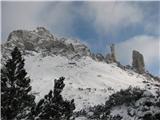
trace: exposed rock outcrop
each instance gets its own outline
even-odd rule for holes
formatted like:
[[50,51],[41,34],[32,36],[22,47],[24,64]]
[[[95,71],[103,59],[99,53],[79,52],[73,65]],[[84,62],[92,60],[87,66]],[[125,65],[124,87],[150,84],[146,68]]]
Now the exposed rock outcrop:
[[143,56],[142,54],[135,50],[133,50],[132,57],[132,66],[137,72],[141,74],[145,72],[145,66]]
[[108,63],[112,63],[117,62],[115,52],[115,45],[113,44],[111,44],[110,49],[111,49],[111,53],[108,53],[105,58],[105,61]]
[[111,51],[111,57],[113,62],[116,62],[115,49],[115,45],[113,43],[110,47]]
[[85,45],[76,40],[67,39],[63,38],[58,38],[54,35],[53,35],[47,30],[43,27],[39,27],[32,31],[24,30],[18,30],[11,32],[6,43],[2,45],[2,53],[7,54],[5,53],[10,53],[11,50],[16,46],[21,50],[22,54],[27,54],[33,51],[35,52],[42,53],[43,56],[52,55],[50,54],[66,56],[68,58],[75,58],[75,56],[81,57],[86,56],[90,56],[91,53],[90,52],[89,48]]
[[104,61],[104,56],[102,54],[98,53],[97,55],[96,53],[96,59],[99,61]]

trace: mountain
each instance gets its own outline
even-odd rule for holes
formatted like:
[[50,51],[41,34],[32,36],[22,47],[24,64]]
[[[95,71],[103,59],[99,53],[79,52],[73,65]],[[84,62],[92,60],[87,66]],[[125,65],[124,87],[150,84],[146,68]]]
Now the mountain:
[[[37,29],[33,31],[21,30],[13,31],[9,36],[7,42],[2,48],[12,48],[15,46],[19,47],[23,52],[24,54],[28,54],[28,52],[32,51],[40,53],[40,52],[45,56],[47,56],[49,54],[60,55],[65,56],[69,58],[72,58],[80,56],[85,56],[90,55],[90,52],[86,45],[81,44],[77,41],[74,41],[69,39],[61,38],[59,39],[51,34],[49,31],[42,27],[38,27]],[[2,51],[3,53],[3,50]]]
[[66,85],[62,94],[66,99],[75,99],[75,103],[76,107],[75,111],[78,111],[82,109],[86,109],[100,104],[104,104],[110,95],[122,89],[126,89],[130,86],[135,87],[139,87],[143,89],[147,89],[149,91],[153,94],[155,94],[156,90],[159,89],[160,84],[159,79],[148,73],[140,74],[135,71],[132,67],[127,67],[122,65],[118,62],[107,63],[104,57],[100,54],[97,55],[92,53],[86,45],[81,43],[77,40],[56,37],[56,36],[51,34],[49,31],[42,27],[38,27],[37,29],[32,31],[24,30],[17,30],[10,33],[8,39],[5,43],[1,45],[2,57],[2,66],[15,46],[16,46],[20,49],[25,59],[25,67],[32,81],[31,82],[33,93],[36,94],[36,102],[46,94],[47,94],[49,90],[53,88],[54,84],[54,79],[63,76],[65,77],[65,85]]

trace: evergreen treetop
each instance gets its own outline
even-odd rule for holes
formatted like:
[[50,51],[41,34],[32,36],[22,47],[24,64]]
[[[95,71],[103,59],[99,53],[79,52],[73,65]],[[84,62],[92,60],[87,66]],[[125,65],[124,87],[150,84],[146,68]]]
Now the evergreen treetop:
[[28,76],[27,78],[27,73],[24,68],[24,60],[22,57],[21,53],[17,47],[15,47],[11,54],[10,60],[9,58],[6,63],[2,68],[1,71],[1,101],[2,106],[1,111],[2,109],[2,119],[5,120],[21,119],[21,118],[27,110],[35,104],[34,101],[35,97],[29,92],[31,91],[30,80]]

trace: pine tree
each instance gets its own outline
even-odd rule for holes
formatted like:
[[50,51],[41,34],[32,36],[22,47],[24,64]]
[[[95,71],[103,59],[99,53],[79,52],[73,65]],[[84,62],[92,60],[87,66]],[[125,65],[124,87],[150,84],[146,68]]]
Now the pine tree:
[[25,114],[29,108],[35,104],[34,101],[35,97],[30,93],[31,90],[30,81],[29,77],[26,77],[27,73],[24,68],[24,60],[22,57],[21,52],[17,49],[19,48],[15,47],[11,54],[10,60],[9,58],[6,63],[1,70],[1,112],[2,110],[1,115],[3,120],[10,120],[21,119],[26,116],[25,115]]
[[61,93],[65,85],[63,81],[66,78],[62,77],[57,80],[55,80],[54,90],[53,91],[51,90],[44,98],[40,100],[36,106],[32,110],[29,118],[27,119],[32,120],[70,120],[73,113],[74,108],[75,110],[74,100],[72,99],[71,101],[63,100]]

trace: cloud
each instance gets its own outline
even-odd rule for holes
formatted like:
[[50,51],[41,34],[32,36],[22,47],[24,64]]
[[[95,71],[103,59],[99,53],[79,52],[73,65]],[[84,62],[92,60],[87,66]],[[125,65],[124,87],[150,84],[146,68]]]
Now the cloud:
[[143,54],[145,63],[148,68],[152,66],[153,65],[158,65],[160,68],[159,60],[160,62],[160,42],[159,40],[160,38],[152,36],[144,35],[140,35],[142,36],[136,36],[118,44],[116,44],[116,49],[118,60],[119,60],[124,64],[129,64],[127,63],[131,64],[132,60],[132,52],[133,50],[137,50],[141,53]]
[[86,11],[84,15],[84,16],[94,24],[95,28],[100,35],[107,35],[105,34],[109,32],[112,33],[117,31],[115,30],[119,30],[128,26],[134,25],[142,22],[143,20],[143,11],[139,8],[141,7],[136,6],[136,4],[132,4],[128,2],[87,2],[89,3],[83,5],[85,6],[83,10],[84,11]]
[[143,21],[143,13],[142,9],[134,4],[129,3],[131,2],[107,2],[103,1],[99,2],[4,2],[3,0],[2,5],[2,38],[5,39],[12,30],[19,29],[34,29],[38,26],[42,26],[46,27],[53,32],[63,36],[67,36],[68,37],[73,36],[73,35],[75,31],[75,26],[74,26],[76,22],[79,17],[83,18],[84,21],[86,21],[94,26],[95,30],[98,34],[97,35],[101,38],[105,36],[109,33],[114,33],[123,28],[140,23]]
[[4,2],[3,0],[2,5],[2,39],[6,39],[9,33],[14,30],[19,29],[27,29],[32,30],[36,28],[38,26],[43,26],[53,32],[61,35],[68,36],[72,34],[74,28],[73,25],[75,16],[74,11],[76,9],[72,3],[73,2]]
[[74,8],[74,6],[72,2],[52,2],[52,3],[47,4],[45,8],[40,11],[42,11],[39,20],[42,24],[42,25],[45,24],[45,26],[46,26],[53,31],[63,36],[63,35],[67,36],[71,35],[74,31],[73,29],[75,28],[73,27],[75,15],[74,13],[74,10],[77,10],[72,8]]
[[10,32],[16,29],[32,29],[39,25],[39,23],[36,19],[36,16],[37,14],[43,6],[43,3],[39,2],[8,2],[3,1],[2,4],[2,39],[6,39],[9,33]]

